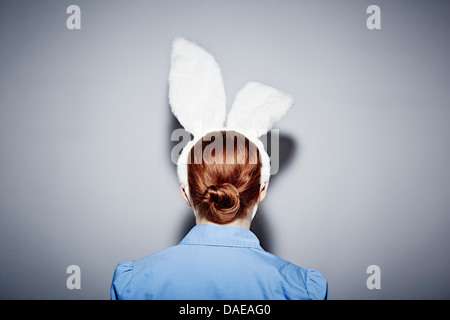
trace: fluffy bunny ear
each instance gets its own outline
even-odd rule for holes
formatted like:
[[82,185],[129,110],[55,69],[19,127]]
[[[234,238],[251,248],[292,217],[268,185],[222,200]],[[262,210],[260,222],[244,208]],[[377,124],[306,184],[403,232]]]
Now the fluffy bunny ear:
[[227,124],[227,128],[233,128],[242,130],[255,132],[258,138],[268,132],[272,128],[273,123],[281,119],[293,105],[293,98],[289,95],[276,89],[257,82],[248,82],[237,94],[235,100],[228,115]]
[[173,43],[171,57],[171,65],[169,77],[169,101],[172,111],[186,131],[192,133],[194,137],[206,132],[222,128],[226,117],[226,97],[221,72],[219,67],[213,56],[202,48],[195,44],[182,38],[176,38]]

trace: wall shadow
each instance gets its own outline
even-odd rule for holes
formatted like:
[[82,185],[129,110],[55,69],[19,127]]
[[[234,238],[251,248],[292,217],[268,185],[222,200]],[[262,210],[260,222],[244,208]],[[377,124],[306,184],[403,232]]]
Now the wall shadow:
[[[250,230],[257,236],[263,249],[269,252],[273,253],[274,243],[274,237],[270,225],[268,217],[270,214],[266,212],[264,204],[267,199],[265,199],[259,207],[256,215],[252,222]],[[278,172],[271,176],[268,191],[268,195],[274,188],[278,188],[278,178],[279,174],[287,169],[295,154],[299,148],[294,139],[290,136],[279,132],[279,163]],[[195,225],[195,220],[193,212],[191,208],[186,206],[186,211],[181,222],[177,236],[177,243],[179,243],[184,237]],[[166,105],[170,121],[168,126],[169,132],[169,137],[175,129],[183,128],[171,111],[170,105]],[[270,157],[271,155],[271,143],[272,137],[270,131],[269,133],[261,138]],[[174,147],[184,147],[188,141],[172,141],[169,139],[169,156]],[[172,162],[175,179],[178,181],[176,170],[176,164]]]

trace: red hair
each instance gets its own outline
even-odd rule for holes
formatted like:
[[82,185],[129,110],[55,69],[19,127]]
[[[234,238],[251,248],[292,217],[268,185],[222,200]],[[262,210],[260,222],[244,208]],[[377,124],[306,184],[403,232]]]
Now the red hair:
[[191,149],[188,156],[188,182],[190,194],[196,212],[214,223],[221,224],[230,223],[239,218],[247,215],[256,203],[260,190],[261,167],[262,165],[258,148],[242,134],[231,130],[210,132],[197,142]]

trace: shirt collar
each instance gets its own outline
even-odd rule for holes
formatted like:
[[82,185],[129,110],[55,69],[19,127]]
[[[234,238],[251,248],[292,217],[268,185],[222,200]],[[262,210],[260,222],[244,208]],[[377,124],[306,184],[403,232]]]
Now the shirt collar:
[[242,247],[250,247],[260,249],[262,250],[259,240],[253,232],[245,228],[236,226],[227,226],[206,224],[204,225],[195,225],[179,244],[180,245],[202,245],[219,246]]

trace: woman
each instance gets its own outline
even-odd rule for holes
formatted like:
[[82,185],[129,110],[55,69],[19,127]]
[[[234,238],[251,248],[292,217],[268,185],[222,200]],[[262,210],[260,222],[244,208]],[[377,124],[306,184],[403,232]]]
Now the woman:
[[119,264],[116,269],[111,288],[111,299],[306,299],[328,299],[328,288],[326,279],[317,271],[310,269],[304,269],[267,252],[262,249],[256,236],[249,230],[252,219],[260,202],[266,197],[268,181],[261,188],[261,157],[258,148],[241,133],[231,130],[222,130],[208,133],[191,147],[188,154],[187,174],[188,178],[188,191],[180,185],[181,193],[188,206],[193,206],[197,224],[178,245],[163,250],[136,261],[126,261]]

